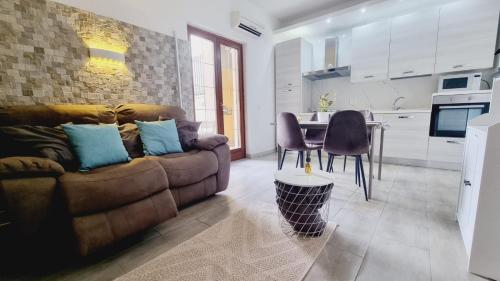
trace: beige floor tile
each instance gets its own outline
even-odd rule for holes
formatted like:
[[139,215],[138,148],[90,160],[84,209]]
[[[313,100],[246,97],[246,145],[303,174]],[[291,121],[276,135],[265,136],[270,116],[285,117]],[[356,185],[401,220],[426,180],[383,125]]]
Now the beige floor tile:
[[336,247],[328,242],[324,249],[313,265],[304,279],[306,281],[346,281],[355,280],[357,273],[358,272],[362,262],[362,257],[355,255],[348,251],[343,250]]
[[408,246],[393,240],[378,238],[372,240],[371,244],[367,251],[357,279],[355,280],[364,281],[384,281],[393,280],[416,281],[431,281],[431,271],[428,251],[418,248]]

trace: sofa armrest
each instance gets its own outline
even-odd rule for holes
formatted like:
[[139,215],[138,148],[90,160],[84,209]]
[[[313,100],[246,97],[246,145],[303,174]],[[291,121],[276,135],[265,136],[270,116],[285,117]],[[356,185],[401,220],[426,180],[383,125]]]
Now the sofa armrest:
[[228,138],[226,136],[218,134],[206,134],[208,135],[203,135],[198,138],[194,146],[199,149],[212,151],[213,150],[217,147],[225,144],[228,142]]
[[64,168],[61,165],[54,161],[46,158],[32,157],[9,157],[5,158],[0,158],[0,179],[11,178],[33,177],[37,177],[58,176],[64,174],[65,172]]

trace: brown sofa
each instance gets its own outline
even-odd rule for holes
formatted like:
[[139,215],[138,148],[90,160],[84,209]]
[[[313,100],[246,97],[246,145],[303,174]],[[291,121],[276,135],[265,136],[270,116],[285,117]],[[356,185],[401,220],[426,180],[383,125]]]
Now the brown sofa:
[[[199,200],[226,189],[229,181],[230,153],[225,136],[214,135],[205,137],[201,136],[193,149],[185,152],[160,156],[136,157],[129,162],[95,169],[88,172],[68,171],[55,161],[40,157],[12,155],[0,159],[0,239],[2,228],[16,233],[16,237],[30,238],[37,235],[51,220],[53,225],[54,217],[65,217],[80,255],[85,256],[134,234],[156,225],[177,215],[178,208]],[[44,105],[4,107],[0,108],[0,126],[28,125],[53,127],[68,122],[80,124],[117,123],[121,125],[135,120],[146,121],[157,121],[159,116],[178,119],[185,119],[185,112],[178,107],[170,106],[135,104],[125,104],[114,108],[103,105]],[[141,149],[140,140],[122,135],[126,147]],[[58,225],[64,227],[64,220],[56,220]],[[140,155],[142,151],[135,151]]]

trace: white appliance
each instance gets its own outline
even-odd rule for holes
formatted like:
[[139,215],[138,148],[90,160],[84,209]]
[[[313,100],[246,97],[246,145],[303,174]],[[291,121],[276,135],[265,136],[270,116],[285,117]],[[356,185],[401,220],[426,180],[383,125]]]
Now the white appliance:
[[239,11],[235,11],[231,13],[231,24],[233,28],[237,28],[242,30],[243,31],[259,37],[261,36],[264,30],[264,28],[256,23],[242,16],[241,15]]
[[439,79],[438,92],[445,92],[465,90],[472,91],[476,90],[480,90],[482,78],[482,73],[476,73],[455,74],[451,75],[442,75]]

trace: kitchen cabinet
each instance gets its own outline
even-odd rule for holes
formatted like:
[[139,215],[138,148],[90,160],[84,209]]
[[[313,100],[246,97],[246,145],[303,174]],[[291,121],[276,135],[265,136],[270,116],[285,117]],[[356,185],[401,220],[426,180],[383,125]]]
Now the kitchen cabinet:
[[[392,111],[394,112],[380,113],[374,112],[374,120],[381,121],[386,123],[390,126],[385,132],[383,156],[385,157],[409,160],[426,160],[427,158],[428,141],[430,118],[430,111],[418,112],[404,112]],[[378,137],[375,137],[375,154],[378,158],[379,150]]]
[[398,78],[422,75],[426,75],[434,73],[437,38],[438,33],[439,7],[433,9],[392,18],[390,50],[389,73],[389,78]]
[[311,81],[302,78],[302,72],[312,71],[312,46],[303,39],[299,38],[277,44],[275,47],[275,80],[276,110],[276,114],[283,112],[291,112],[295,114],[308,111],[311,105],[311,99],[310,95]]
[[[499,198],[500,192],[498,188],[500,163],[500,124],[498,121],[489,125],[473,126],[468,126],[466,139],[464,160],[460,185],[459,201],[457,206],[457,216],[468,259],[468,271],[495,280],[500,280],[500,268],[498,264],[500,257],[500,221],[498,217],[500,210]],[[482,116],[480,119],[487,119]]]
[[439,73],[477,69],[491,68],[493,64],[499,18],[500,1],[496,0],[480,0],[474,1],[466,0],[443,5],[440,10],[440,15],[436,59],[435,72]]
[[463,160],[464,146],[464,138],[435,137],[429,137],[428,159],[427,160],[441,163],[445,165],[450,168],[458,169]]
[[378,81],[387,79],[388,75],[389,56],[390,46],[390,30],[391,24],[389,20],[385,20],[354,28],[352,30],[351,82],[359,82]]

